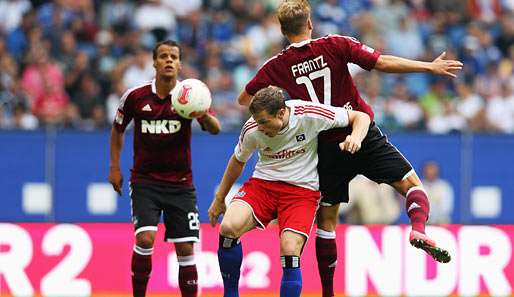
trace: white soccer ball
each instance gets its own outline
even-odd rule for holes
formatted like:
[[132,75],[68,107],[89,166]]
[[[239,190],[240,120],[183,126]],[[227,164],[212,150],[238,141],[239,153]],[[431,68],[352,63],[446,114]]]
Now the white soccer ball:
[[210,107],[212,99],[210,91],[206,84],[197,79],[185,79],[177,84],[171,94],[172,106],[179,115],[187,119],[191,119],[197,116],[196,114],[207,111]]

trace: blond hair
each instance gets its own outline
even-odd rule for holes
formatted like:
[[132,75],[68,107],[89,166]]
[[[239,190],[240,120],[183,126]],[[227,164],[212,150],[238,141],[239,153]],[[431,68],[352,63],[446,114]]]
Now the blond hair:
[[307,23],[310,17],[311,8],[309,2],[306,0],[284,0],[279,6],[277,12],[277,16],[281,26],[281,30],[283,34],[287,36],[293,35],[298,35],[304,32],[305,28],[306,30]]

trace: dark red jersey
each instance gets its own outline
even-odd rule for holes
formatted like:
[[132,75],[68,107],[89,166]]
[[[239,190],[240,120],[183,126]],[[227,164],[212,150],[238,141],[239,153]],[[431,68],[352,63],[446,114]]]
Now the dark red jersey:
[[191,151],[191,120],[180,117],[172,108],[170,96],[162,100],[156,95],[155,79],[152,82],[130,89],[122,96],[113,125],[118,131],[123,132],[132,119],[134,120],[134,148],[133,167],[131,171],[131,183],[153,183],[192,186]]
[[[352,63],[356,64],[367,70],[373,69],[381,53],[361,43],[353,37],[334,35],[330,35],[322,38],[308,40],[290,45],[278,54],[267,61],[259,70],[255,76],[246,86],[246,92],[253,95],[262,88],[272,85],[285,89],[293,99],[299,99],[366,112],[373,119],[374,115],[370,106],[361,98],[349,72],[347,64]],[[343,141],[347,131],[342,133],[340,128],[320,133],[320,141]]]

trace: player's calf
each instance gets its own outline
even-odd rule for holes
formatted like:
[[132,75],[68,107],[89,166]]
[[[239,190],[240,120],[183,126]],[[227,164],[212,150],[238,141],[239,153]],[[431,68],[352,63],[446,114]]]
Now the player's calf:
[[198,277],[194,254],[189,256],[177,256],[178,260],[179,268],[179,273],[178,277],[181,294],[182,297],[196,297],[198,290]]
[[334,291],[333,284],[334,274],[337,262],[336,232],[329,232],[318,228],[316,232],[316,256],[318,264],[318,269],[322,286],[322,297],[334,297]]
[[134,247],[131,264],[132,275],[132,279],[133,297],[145,297],[146,293],[146,289],[152,268],[152,260],[153,248],[146,249],[135,245]]

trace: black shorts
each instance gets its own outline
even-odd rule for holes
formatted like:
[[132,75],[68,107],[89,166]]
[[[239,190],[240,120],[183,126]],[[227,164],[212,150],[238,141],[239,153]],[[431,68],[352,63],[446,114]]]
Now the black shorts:
[[161,213],[163,213],[163,219],[166,230],[165,233],[165,241],[170,242],[198,242],[200,225],[199,220],[199,214],[196,202],[196,193],[194,188],[168,186],[149,184],[130,184],[130,190],[132,213],[132,220],[135,230],[135,234],[144,231],[157,231],[157,226],[160,221]]
[[349,201],[348,184],[356,175],[361,174],[378,183],[391,183],[401,180],[410,174],[413,169],[411,165],[395,146],[390,143],[387,138],[374,123],[372,123],[359,151],[353,155],[347,152],[344,152],[339,149],[338,143],[320,143],[318,147],[318,152],[319,160],[318,167],[320,186],[320,190],[322,194],[321,206],[327,206]]

